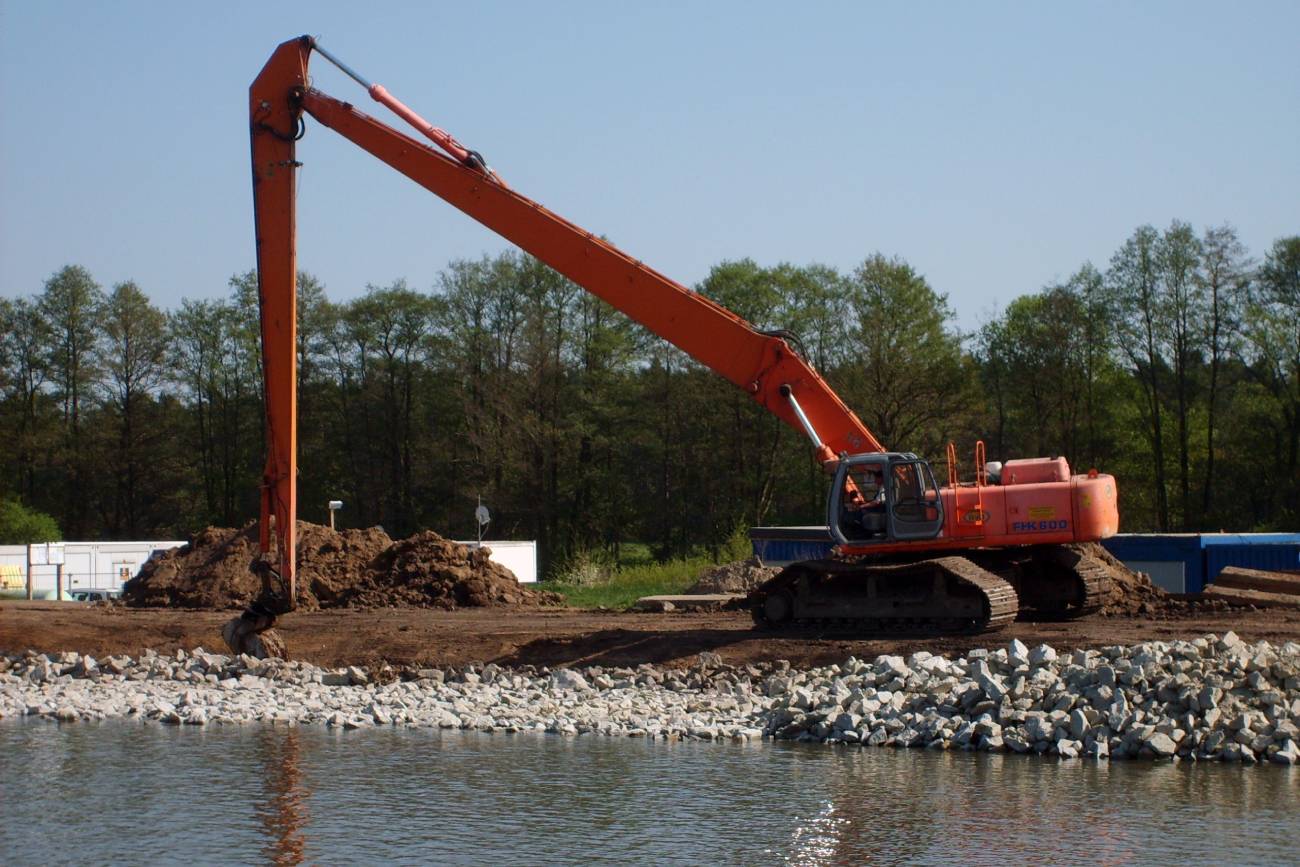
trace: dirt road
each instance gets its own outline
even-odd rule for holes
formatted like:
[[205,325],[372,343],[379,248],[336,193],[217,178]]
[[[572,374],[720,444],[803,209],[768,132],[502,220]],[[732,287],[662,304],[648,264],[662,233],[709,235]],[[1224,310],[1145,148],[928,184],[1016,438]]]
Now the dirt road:
[[[386,661],[396,664],[443,666],[492,661],[503,665],[581,665],[690,664],[701,651],[717,652],[728,664],[785,659],[800,667],[841,661],[851,655],[869,659],[883,653],[908,654],[921,648],[936,653],[962,652],[973,647],[1001,645],[1015,636],[1031,646],[1044,642],[1065,649],[1188,637],[1232,629],[1247,640],[1300,641],[1300,610],[1276,610],[1217,612],[1162,619],[1099,616],[1068,623],[1016,623],[1002,632],[976,636],[874,640],[823,630],[773,634],[754,631],[748,614],[741,612],[674,614],[603,613],[568,609],[483,609],[444,611],[420,609],[334,610],[289,614],[279,627],[292,657],[327,666]],[[218,628],[236,612],[103,607],[79,603],[4,602],[0,604],[0,652],[73,650],[94,655],[139,654],[145,647],[161,652],[200,647],[224,653]]]

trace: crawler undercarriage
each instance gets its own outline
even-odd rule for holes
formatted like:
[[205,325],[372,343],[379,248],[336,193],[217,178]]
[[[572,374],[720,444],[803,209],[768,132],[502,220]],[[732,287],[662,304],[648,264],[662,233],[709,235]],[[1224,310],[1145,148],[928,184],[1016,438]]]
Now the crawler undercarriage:
[[919,559],[899,555],[805,561],[791,565],[751,593],[750,604],[756,624],[768,628],[807,625],[837,625],[866,633],[976,633],[1000,630],[1021,615],[1035,619],[1073,619],[1099,610],[1107,571],[1101,562],[1071,547],[1052,545],[990,550],[971,550],[957,556]]

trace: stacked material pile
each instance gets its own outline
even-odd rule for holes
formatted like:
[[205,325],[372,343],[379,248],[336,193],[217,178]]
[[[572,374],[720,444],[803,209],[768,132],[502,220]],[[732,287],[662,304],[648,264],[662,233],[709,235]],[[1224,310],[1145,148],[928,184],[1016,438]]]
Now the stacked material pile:
[[1292,572],[1278,572],[1257,570],[1240,567],[1226,567],[1202,593],[1204,598],[1226,602],[1234,605],[1264,607],[1300,607],[1300,574]]

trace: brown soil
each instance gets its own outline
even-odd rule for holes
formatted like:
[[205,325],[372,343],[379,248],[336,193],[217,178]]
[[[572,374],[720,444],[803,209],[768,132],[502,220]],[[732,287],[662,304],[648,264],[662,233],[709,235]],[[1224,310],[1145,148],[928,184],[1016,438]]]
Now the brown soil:
[[765,567],[756,556],[745,560],[721,565],[704,572],[693,586],[687,589],[686,593],[693,594],[748,593],[778,573],[780,569],[776,567]]
[[[784,659],[799,667],[841,662],[851,655],[868,659],[884,653],[907,655],[916,650],[952,655],[977,647],[998,647],[1016,637],[1031,647],[1047,642],[1059,650],[1194,637],[1233,630],[1247,641],[1300,641],[1300,611],[1285,609],[1220,611],[1187,607],[1178,615],[1092,617],[1065,623],[1016,622],[1000,632],[973,636],[868,638],[839,628],[770,633],[755,630],[748,612],[718,612],[657,614],[592,612],[558,608],[366,609],[349,608],[291,613],[277,625],[292,657],[321,665],[371,664],[384,659],[396,665],[457,666],[477,661],[506,665],[581,665],[692,664],[701,652],[715,652],[730,665]],[[219,631],[229,612],[135,608],[72,603],[0,602],[0,652],[73,650],[98,656],[124,653],[138,656],[146,647],[164,653],[199,647],[224,653]]]
[[[394,543],[379,530],[337,532],[302,524],[299,558],[303,588],[300,610],[282,618],[277,626],[293,658],[330,666],[386,660],[399,665],[455,666],[475,662],[550,665],[690,664],[701,652],[711,652],[734,664],[785,659],[800,667],[923,649],[949,655],[1018,638],[1031,646],[1044,642],[1065,649],[1192,637],[1233,630],[1247,640],[1300,641],[1300,610],[1231,607],[1221,601],[1174,598],[1118,563],[1098,546],[1085,551],[1108,565],[1111,581],[1103,613],[1076,621],[1051,623],[1015,622],[1001,632],[973,636],[869,638],[838,627],[772,633],[756,631],[747,612],[649,614],[592,612],[558,608],[518,607],[551,597],[522,587],[478,552],[428,533]],[[0,608],[0,652],[73,650],[96,655],[202,648],[224,650],[219,630],[230,615],[224,611],[7,601]],[[192,544],[152,564],[130,586],[137,605],[224,608],[241,607],[259,588],[247,570],[256,548],[252,529],[204,531]],[[724,576],[743,570],[724,567]]]
[[1183,607],[1184,603],[1173,598],[1164,590],[1151,582],[1149,575],[1131,570],[1097,542],[1076,544],[1069,546],[1078,553],[1095,559],[1106,567],[1109,580],[1109,585],[1104,595],[1101,613],[1108,616],[1145,614]]
[[[488,559],[488,549],[473,549],[427,531],[394,543],[381,528],[339,531],[300,521],[298,525],[297,564],[297,608],[304,611],[340,607],[440,607],[558,604],[559,598],[552,593],[535,591],[520,585],[512,572]],[[256,524],[239,529],[210,527],[195,536],[188,545],[167,552],[142,566],[139,574],[123,586],[123,597],[129,606],[238,609],[252,601],[261,590],[260,580],[248,569],[258,554]]]
[[472,548],[446,539],[431,531],[424,532],[395,543],[378,557],[370,574],[358,584],[346,604],[365,607],[396,606],[451,608],[559,604],[563,599],[548,591],[536,591],[520,585],[512,572],[489,559],[490,549]]

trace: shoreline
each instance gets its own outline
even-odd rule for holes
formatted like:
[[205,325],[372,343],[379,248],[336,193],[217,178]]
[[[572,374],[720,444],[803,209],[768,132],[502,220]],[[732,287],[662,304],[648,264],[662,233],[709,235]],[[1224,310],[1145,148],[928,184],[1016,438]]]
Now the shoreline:
[[[491,663],[514,668],[528,665],[558,667],[632,667],[646,663],[682,668],[695,664],[700,653],[717,653],[726,664],[743,665],[788,660],[792,666],[805,669],[888,654],[907,657],[919,650],[954,657],[982,645],[997,646],[1015,637],[1030,647],[1046,644],[1059,648],[1089,649],[1234,632],[1249,641],[1266,640],[1277,646],[1300,639],[1300,611],[1191,612],[1179,617],[1099,616],[1060,622],[1017,621],[1001,632],[978,635],[864,635],[850,628],[830,626],[772,631],[756,630],[747,612],[636,613],[559,608],[526,609],[505,607],[444,610],[411,608],[347,609],[292,613],[275,626],[293,658],[325,667],[383,664],[431,668]],[[136,657],[148,649],[164,655],[200,647],[224,650],[220,627],[238,612],[211,610],[141,609],[73,603],[23,603],[0,604],[0,653],[75,651],[101,658],[125,655]]]
[[1046,643],[1031,649],[1015,638],[995,649],[975,649],[951,658],[923,651],[800,669],[781,661],[730,665],[715,653],[702,653],[689,669],[659,665],[559,667],[477,664],[439,668],[356,666],[340,668],[185,650],[163,655],[147,650],[138,657],[27,653],[0,656],[0,719],[27,715],[59,722],[122,718],[165,724],[198,726],[271,722],[353,729],[389,726],[703,740],[770,740],[1051,755],[1061,758],[1194,760],[1291,765],[1300,763],[1300,644],[1247,643],[1231,632],[1188,640],[1158,641],[1059,652]]

